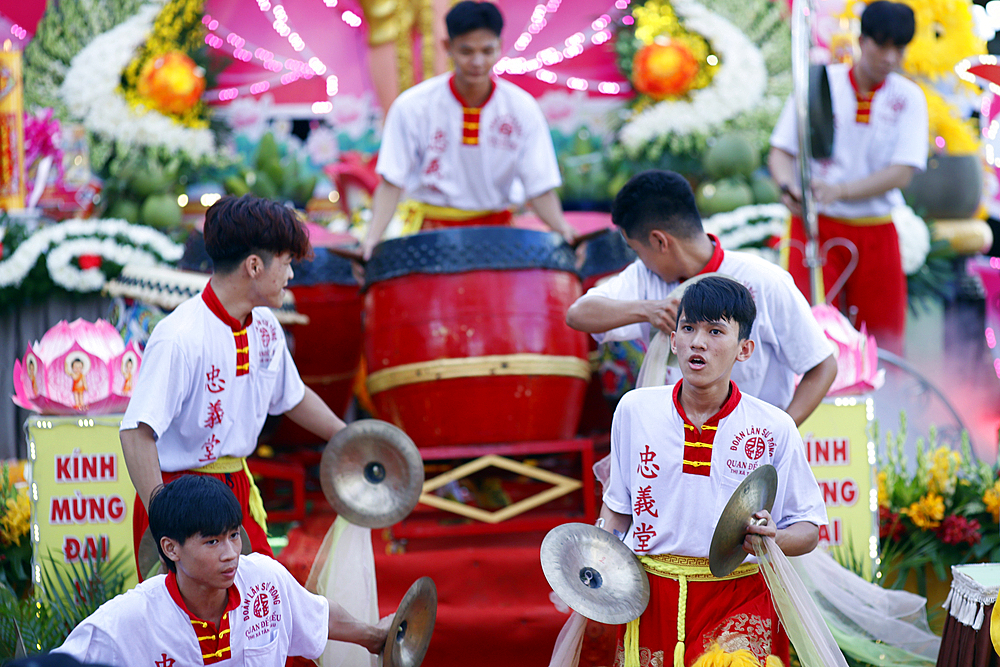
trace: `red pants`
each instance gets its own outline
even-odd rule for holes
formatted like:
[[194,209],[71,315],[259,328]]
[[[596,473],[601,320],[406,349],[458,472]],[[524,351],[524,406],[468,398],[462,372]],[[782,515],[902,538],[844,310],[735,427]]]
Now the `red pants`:
[[[273,558],[273,553],[267,541],[266,533],[252,517],[249,508],[249,498],[250,484],[245,472],[223,473],[196,473],[189,471],[163,472],[162,477],[165,484],[185,474],[206,474],[221,480],[232,490],[241,506],[243,514],[243,527],[249,537],[253,552],[264,554]],[[133,517],[133,530],[134,552],[139,582],[143,582],[145,573],[140,571],[138,560],[139,546],[142,538],[148,527],[148,517],[145,506],[137,494],[134,506]]]
[[[750,650],[763,665],[767,655],[775,655],[789,665],[789,642],[785,629],[781,627],[763,576],[758,573],[737,579],[718,581],[688,581],[688,595],[685,619],[685,665],[691,665],[718,641],[729,653],[741,647]],[[673,579],[650,574],[648,578],[651,588],[649,603],[639,622],[640,665],[656,664],[656,655],[660,653],[659,665],[672,665],[677,636],[677,622],[679,583]],[[615,667],[624,664],[624,626],[620,626]]]
[[425,231],[451,228],[455,227],[478,226],[511,226],[514,214],[509,210],[501,210],[484,215],[462,220],[448,220],[436,219],[430,216],[424,217],[423,222],[421,227],[421,231]]
[[[902,267],[897,233],[892,223],[869,225],[850,225],[820,214],[819,219],[819,248],[829,239],[844,238],[854,243],[858,252],[858,264],[839,294],[834,297],[834,306],[844,302],[848,308],[857,307],[856,327],[860,329],[861,323],[865,323],[869,334],[874,335],[878,346],[899,355],[903,355],[907,301],[907,283]],[[841,246],[835,246],[829,250],[823,270],[824,289],[829,290],[843,273],[850,261],[850,252]],[[802,252],[797,247],[789,247],[789,270],[801,292],[810,300],[809,271],[804,265]],[[805,233],[801,218],[792,217],[791,238],[804,243]]]

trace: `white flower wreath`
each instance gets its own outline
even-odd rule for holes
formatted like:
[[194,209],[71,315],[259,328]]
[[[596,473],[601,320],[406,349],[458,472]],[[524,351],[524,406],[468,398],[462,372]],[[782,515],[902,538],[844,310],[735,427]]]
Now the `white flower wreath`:
[[97,255],[120,266],[128,265],[151,266],[177,261],[183,256],[183,248],[158,231],[151,228],[130,224],[126,220],[71,220],[41,228],[17,247],[8,259],[0,261],[0,288],[19,287],[42,255],[46,255],[46,266],[53,282],[69,291],[89,292],[101,289],[108,278],[100,268],[78,269],[71,261],[82,255]]
[[738,28],[726,19],[693,0],[675,0],[671,3],[678,17],[683,20],[685,28],[706,38],[719,56],[720,65],[709,86],[693,92],[689,100],[669,100],[660,102],[631,118],[623,127],[620,134],[622,145],[631,153],[638,152],[650,141],[664,134],[688,134],[695,131],[711,133],[727,121],[760,104],[764,97],[768,76],[764,56],[754,43]]
[[189,128],[152,109],[141,112],[131,107],[118,90],[123,72],[135,55],[136,51],[148,38],[161,7],[158,3],[144,5],[135,15],[112,29],[96,37],[73,57],[60,88],[60,96],[74,116],[81,118],[84,126],[92,132],[128,145],[162,147],[174,152],[182,151],[195,159],[212,155],[215,151],[215,139],[210,129]]

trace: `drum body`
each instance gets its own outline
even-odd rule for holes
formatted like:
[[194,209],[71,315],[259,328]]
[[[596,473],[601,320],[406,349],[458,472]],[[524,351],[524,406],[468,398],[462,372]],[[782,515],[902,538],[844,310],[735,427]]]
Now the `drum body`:
[[[314,248],[314,260],[293,263],[294,276],[287,287],[295,297],[296,310],[309,317],[309,324],[292,327],[292,355],[301,378],[339,416],[343,416],[351,399],[354,380],[359,368],[362,343],[361,316],[363,301],[359,285],[353,278],[349,261],[331,253],[326,248]],[[273,441],[282,444],[299,444],[316,442],[318,438],[284,418]]]
[[589,374],[586,336],[565,325],[565,311],[581,294],[581,281],[575,272],[573,251],[554,234],[504,227],[468,227],[428,232],[385,242],[377,247],[367,268],[368,289],[365,298],[365,352],[370,372],[367,384],[379,417],[401,426],[420,447],[566,439],[575,435]]
[[[617,228],[611,228],[604,233],[587,241],[583,249],[584,261],[580,270],[583,281],[583,293],[596,285],[602,278],[616,274],[624,269],[636,259],[636,255],[627,244]],[[614,406],[618,400],[610,400],[603,385],[602,378],[605,374],[601,367],[608,355],[604,354],[594,339],[588,335],[589,353],[593,375],[587,389],[579,429],[581,434],[610,432]]]

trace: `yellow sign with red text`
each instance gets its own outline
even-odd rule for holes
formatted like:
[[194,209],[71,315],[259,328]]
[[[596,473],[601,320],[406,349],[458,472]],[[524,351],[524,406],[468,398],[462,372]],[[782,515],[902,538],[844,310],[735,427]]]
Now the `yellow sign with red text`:
[[836,550],[843,549],[852,552],[851,561],[864,564],[865,572],[870,572],[878,548],[877,515],[877,500],[874,496],[874,451],[869,444],[868,425],[873,417],[874,406],[871,397],[858,396],[825,400],[800,427],[809,463],[817,480],[827,508],[829,525],[820,529],[820,546]]
[[[34,547],[34,582],[40,588],[44,583],[43,571],[56,567],[64,568],[64,579],[71,565],[97,558],[104,562],[124,550],[132,563],[132,511],[135,493],[124,463],[118,434],[121,415],[66,417],[32,415],[27,421],[28,451],[32,466],[31,491],[32,501],[32,536]],[[129,567],[128,588],[136,583],[135,567]]]

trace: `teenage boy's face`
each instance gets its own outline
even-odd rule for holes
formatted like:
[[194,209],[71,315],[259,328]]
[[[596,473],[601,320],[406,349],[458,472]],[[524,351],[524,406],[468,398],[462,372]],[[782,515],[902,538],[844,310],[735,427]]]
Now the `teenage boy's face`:
[[281,308],[284,290],[288,282],[294,275],[291,265],[293,256],[288,252],[284,252],[273,257],[268,265],[256,276],[255,285],[259,298],[259,305],[266,305],[273,308]]
[[500,38],[494,33],[487,29],[481,28],[445,41],[445,47],[455,66],[455,76],[459,83],[466,85],[484,85],[489,83],[493,67],[499,59],[501,52]]
[[178,574],[182,573],[189,579],[209,589],[228,589],[235,579],[242,543],[239,527],[222,534],[211,536],[204,536],[199,533],[189,538],[182,544],[173,542],[170,548],[164,548],[165,553],[176,563]]
[[877,84],[883,82],[891,72],[898,70],[905,55],[906,46],[897,46],[891,42],[881,45],[868,36],[862,35],[859,40],[860,57],[857,65],[864,71],[865,75]]
[[752,341],[739,339],[739,324],[727,319],[715,321],[693,322],[687,319],[682,313],[676,329],[671,335],[671,348],[673,353],[677,355],[685,382],[698,387],[708,387],[715,383],[722,382],[728,383],[733,365],[737,361],[745,361],[751,355],[754,345]]

